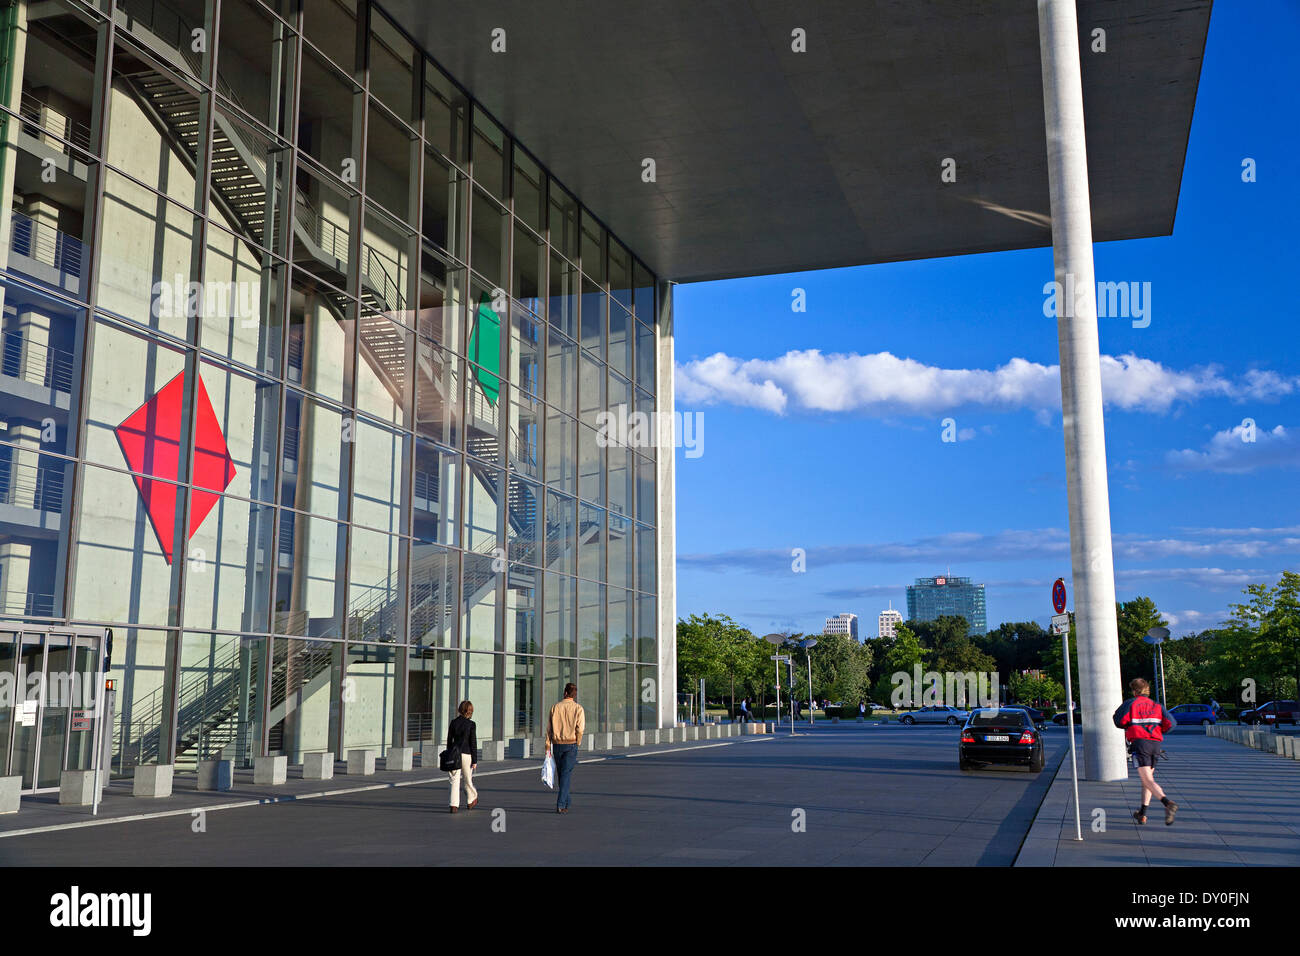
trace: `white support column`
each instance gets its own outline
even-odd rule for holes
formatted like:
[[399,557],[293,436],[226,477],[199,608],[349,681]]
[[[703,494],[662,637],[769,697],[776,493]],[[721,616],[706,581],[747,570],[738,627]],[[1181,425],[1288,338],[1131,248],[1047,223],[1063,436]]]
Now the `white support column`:
[[1113,559],[1109,508],[1086,147],[1076,6],[1075,0],[1038,0],[1038,8],[1055,274],[1058,293],[1058,330],[1072,562],[1079,668],[1079,697],[1083,719],[1084,776],[1090,780],[1112,781],[1128,778],[1123,736],[1108,719],[1124,697],[1120,683]]
[[675,448],[673,427],[675,403],[674,393],[673,284],[661,281],[658,285],[658,309],[656,335],[656,407],[659,414],[660,427],[657,431],[656,466],[657,616],[659,685],[656,689],[658,705],[658,727],[674,727],[676,720],[676,626],[675,577]]

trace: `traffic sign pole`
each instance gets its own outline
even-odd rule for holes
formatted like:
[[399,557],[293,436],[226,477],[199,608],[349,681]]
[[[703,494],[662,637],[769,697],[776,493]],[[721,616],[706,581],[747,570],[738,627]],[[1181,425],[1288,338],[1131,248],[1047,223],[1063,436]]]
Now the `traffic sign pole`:
[[1081,826],[1081,817],[1078,784],[1077,762],[1074,729],[1074,710],[1072,686],[1072,677],[1069,648],[1069,618],[1066,612],[1067,596],[1063,578],[1058,578],[1054,583],[1052,591],[1053,605],[1057,616],[1052,620],[1053,628],[1061,633],[1066,689],[1067,726],[1069,737],[1076,825],[1076,841],[1082,841]]

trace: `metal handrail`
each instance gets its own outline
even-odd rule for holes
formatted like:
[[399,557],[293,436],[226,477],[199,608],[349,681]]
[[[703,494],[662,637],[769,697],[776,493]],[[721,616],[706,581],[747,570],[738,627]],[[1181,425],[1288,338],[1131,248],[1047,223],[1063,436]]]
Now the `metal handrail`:
[[38,222],[20,211],[14,209],[11,213],[13,222],[11,229],[10,248],[15,254],[31,258],[45,257],[51,260],[55,268],[78,277],[82,275],[83,252],[84,246],[81,240],[45,223]]
[[0,503],[18,507],[29,507],[26,503],[29,499],[34,510],[45,512],[61,512],[62,508],[64,476],[62,470],[6,460],[0,460]]
[[29,357],[41,370],[39,381],[41,387],[52,388],[59,392],[71,393],[75,366],[74,353],[26,339],[21,333],[10,331],[0,333],[0,375],[31,381],[23,372],[23,353],[25,348]]
[[21,91],[20,96],[19,113],[27,125],[35,126],[42,133],[51,135],[63,141],[65,145],[61,152],[71,156],[67,143],[89,152],[91,146],[91,131],[89,126],[74,119],[51,111],[58,108],[43,101],[26,91]]

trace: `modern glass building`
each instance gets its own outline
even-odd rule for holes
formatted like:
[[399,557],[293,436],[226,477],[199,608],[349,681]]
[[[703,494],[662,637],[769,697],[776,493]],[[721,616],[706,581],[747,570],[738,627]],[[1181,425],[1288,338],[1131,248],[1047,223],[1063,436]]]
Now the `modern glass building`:
[[939,575],[929,578],[916,578],[914,585],[907,587],[908,620],[930,621],[942,616],[963,616],[970,625],[970,633],[986,633],[987,625],[984,584],[972,584],[970,577],[954,577],[946,575]]
[[[76,635],[111,630],[112,772],[158,761],[184,770],[220,751],[242,768],[259,755],[378,749],[439,739],[460,698],[473,699],[480,740],[538,736],[545,708],[574,680],[593,731],[657,727],[673,718],[659,691],[661,662],[673,658],[674,614],[659,583],[672,569],[671,537],[660,539],[672,453],[620,445],[598,430],[603,411],[671,409],[671,296],[641,260],[379,8],[364,0],[12,0],[0,6],[0,299],[3,303],[0,421],[0,671],[58,666],[59,656],[93,647]],[[79,761],[66,708],[28,721],[13,707],[0,710],[0,775],[24,773],[24,788],[56,787],[58,766]]]

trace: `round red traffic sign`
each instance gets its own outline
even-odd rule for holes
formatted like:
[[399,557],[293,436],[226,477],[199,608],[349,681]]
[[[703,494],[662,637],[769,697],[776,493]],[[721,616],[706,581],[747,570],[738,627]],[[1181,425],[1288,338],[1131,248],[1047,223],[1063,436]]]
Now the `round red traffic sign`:
[[1063,578],[1058,578],[1054,583],[1052,590],[1052,595],[1053,605],[1057,614],[1061,614],[1065,612],[1067,598],[1065,584]]

